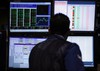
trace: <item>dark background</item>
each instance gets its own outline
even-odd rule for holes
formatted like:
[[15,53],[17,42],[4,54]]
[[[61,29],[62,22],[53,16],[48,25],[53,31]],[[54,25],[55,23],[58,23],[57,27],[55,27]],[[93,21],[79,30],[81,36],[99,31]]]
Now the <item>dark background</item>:
[[[7,41],[8,43],[8,31],[9,17],[9,2],[12,1],[16,1],[14,2],[19,1],[17,2],[24,1],[31,1],[29,2],[34,1],[36,1],[34,0],[9,0],[11,1],[4,0],[0,0],[0,71],[25,71],[28,69],[23,70],[25,69],[9,69],[7,65],[8,49],[7,51],[8,46]],[[90,69],[86,68],[86,71],[97,71],[97,65],[100,64],[100,0],[95,0],[96,1],[96,11],[95,22],[96,20],[95,26],[95,30],[94,34],[95,40],[94,39],[95,43],[95,54],[94,58],[95,58],[96,67],[94,68],[88,68]],[[40,0],[43,1],[47,1],[45,0]],[[85,0],[88,1],[92,1],[90,0]],[[50,0],[46,0],[48,1]],[[72,0],[74,1],[76,0]],[[91,0],[93,1],[95,1],[93,0]],[[37,1],[39,0],[36,0]]]

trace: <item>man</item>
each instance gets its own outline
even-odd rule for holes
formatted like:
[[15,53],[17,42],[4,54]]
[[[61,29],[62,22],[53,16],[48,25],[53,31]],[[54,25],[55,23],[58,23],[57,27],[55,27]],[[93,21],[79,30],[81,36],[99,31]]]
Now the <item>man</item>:
[[35,46],[32,50],[30,54],[29,61],[29,67],[31,71],[84,71],[84,66],[82,62],[82,59],[81,52],[78,45],[76,43],[72,43],[67,41],[66,40],[68,36],[68,34],[70,30],[69,28],[70,22],[69,18],[65,15],[61,13],[59,13],[55,15],[51,18],[49,30],[50,36],[45,41],[41,42]]

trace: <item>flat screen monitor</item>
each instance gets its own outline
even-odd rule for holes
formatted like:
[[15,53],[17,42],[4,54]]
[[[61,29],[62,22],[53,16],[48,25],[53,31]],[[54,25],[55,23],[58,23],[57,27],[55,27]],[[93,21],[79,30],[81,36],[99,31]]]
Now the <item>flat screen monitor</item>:
[[9,27],[10,32],[46,32],[48,31],[48,27],[50,23],[51,11],[51,2],[10,2],[10,17],[9,19],[10,23],[9,25],[10,29]]
[[62,13],[68,16],[70,20],[70,27],[71,31],[89,31],[93,32],[94,31],[95,23],[95,2],[91,1],[71,1],[59,0],[55,0],[54,3],[54,14],[58,13]]
[[10,68],[29,68],[29,64],[28,61],[30,53],[30,52],[35,45],[40,42],[45,40],[45,38],[32,38],[18,37],[10,37],[9,40],[9,63],[8,63]]
[[82,60],[84,64],[85,67],[94,67],[94,47],[93,40],[93,36],[69,36],[67,40],[71,42],[76,43],[79,45],[82,55]]
[[[29,62],[28,64],[29,55],[31,51],[31,50],[36,44],[45,40],[47,39],[45,38],[33,38],[19,37],[10,37],[9,40],[9,67],[12,68],[29,68]],[[76,43],[79,45],[82,55],[82,60],[84,64],[85,67],[94,67],[94,53],[93,48],[94,50],[93,43],[93,36],[69,36],[67,40],[71,42]]]

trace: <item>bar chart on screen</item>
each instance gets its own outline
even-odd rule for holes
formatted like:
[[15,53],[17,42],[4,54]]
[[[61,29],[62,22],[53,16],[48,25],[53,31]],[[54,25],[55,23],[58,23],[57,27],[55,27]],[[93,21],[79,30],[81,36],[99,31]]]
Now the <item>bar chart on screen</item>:
[[29,2],[28,3],[24,2],[20,2],[22,3],[16,2],[11,2],[10,5],[10,32],[46,32],[48,31],[48,27],[50,23],[51,11],[51,3],[49,2],[31,2],[33,3]]

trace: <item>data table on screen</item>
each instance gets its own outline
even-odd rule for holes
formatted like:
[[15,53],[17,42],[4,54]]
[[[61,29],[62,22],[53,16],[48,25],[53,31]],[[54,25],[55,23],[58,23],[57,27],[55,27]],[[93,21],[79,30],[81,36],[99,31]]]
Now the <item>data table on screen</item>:
[[61,13],[62,13],[68,16],[70,20],[70,30],[73,31],[94,31],[95,25],[95,2],[89,1],[68,1],[62,0],[60,1],[55,1],[54,4],[54,14]]
[[[69,17],[71,21],[70,25],[71,23],[70,27],[71,31],[94,31],[94,27],[95,25],[94,26],[95,20],[95,5],[93,4],[87,4],[89,3],[85,4],[80,4],[82,3],[78,4],[76,4],[72,3],[74,4],[70,3],[68,5],[68,14],[67,14]],[[84,3],[84,2],[83,1],[83,3]]]

